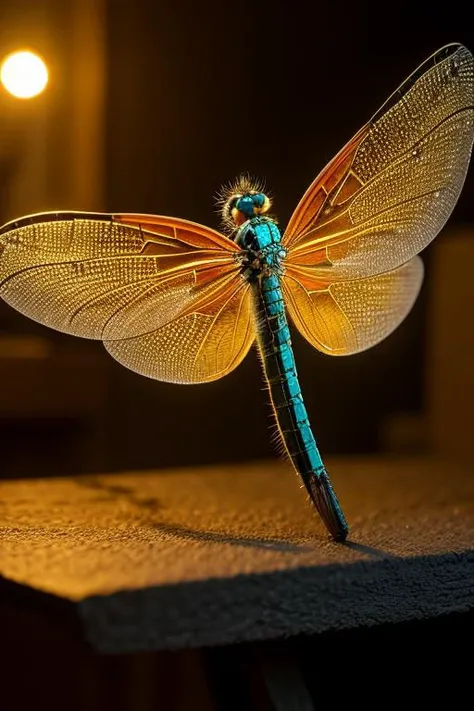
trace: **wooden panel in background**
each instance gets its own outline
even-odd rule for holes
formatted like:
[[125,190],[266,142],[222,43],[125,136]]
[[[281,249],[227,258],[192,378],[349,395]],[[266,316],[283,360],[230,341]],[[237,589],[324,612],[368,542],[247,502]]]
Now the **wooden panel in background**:
[[464,462],[473,469],[474,445],[474,296],[474,226],[451,231],[433,249],[431,290],[429,295],[427,352],[426,361],[426,413],[430,436],[431,448],[442,456],[457,462]]

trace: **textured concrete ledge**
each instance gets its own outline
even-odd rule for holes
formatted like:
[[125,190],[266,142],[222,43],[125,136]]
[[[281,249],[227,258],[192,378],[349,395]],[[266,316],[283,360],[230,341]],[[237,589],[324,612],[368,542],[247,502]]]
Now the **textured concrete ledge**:
[[474,609],[474,480],[470,473],[431,460],[340,459],[328,464],[351,527],[350,541],[343,545],[330,542],[288,466],[279,462],[160,473],[142,473],[0,483],[0,590],[12,600],[22,598],[21,604],[42,609],[48,598],[48,611],[68,609],[79,620],[83,634],[97,650],[112,652],[167,649],[231,643],[426,618]]

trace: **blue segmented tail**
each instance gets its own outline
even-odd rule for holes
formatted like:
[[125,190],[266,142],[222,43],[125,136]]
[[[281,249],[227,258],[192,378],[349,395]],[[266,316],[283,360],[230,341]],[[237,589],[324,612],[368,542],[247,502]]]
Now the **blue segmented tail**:
[[257,325],[258,341],[262,356],[264,370],[282,439],[295,468],[300,475],[313,502],[328,530],[335,540],[342,541],[348,536],[348,526],[315,442],[304,403],[298,379],[289,330],[279,278],[276,274],[261,277],[252,283],[252,287]]

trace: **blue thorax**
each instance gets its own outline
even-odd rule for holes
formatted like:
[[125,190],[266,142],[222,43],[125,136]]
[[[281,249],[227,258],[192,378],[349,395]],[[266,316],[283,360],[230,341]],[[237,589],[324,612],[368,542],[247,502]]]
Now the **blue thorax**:
[[281,236],[278,226],[270,217],[255,216],[243,223],[236,233],[235,241],[246,253],[242,262],[244,277],[250,280],[255,280],[259,275],[266,276],[282,273],[282,262],[286,255],[286,251],[281,242]]

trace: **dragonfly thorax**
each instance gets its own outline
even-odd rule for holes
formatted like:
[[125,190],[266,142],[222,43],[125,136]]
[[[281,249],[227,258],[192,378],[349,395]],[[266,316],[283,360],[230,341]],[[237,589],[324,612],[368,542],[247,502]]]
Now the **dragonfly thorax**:
[[272,219],[265,217],[254,217],[245,222],[239,229],[235,238],[236,243],[241,246],[243,251],[237,256],[242,264],[242,273],[245,278],[251,281],[256,279],[260,276],[268,276],[275,273],[279,274],[283,272],[282,262],[286,256],[286,251],[281,242],[281,235],[277,225]]

